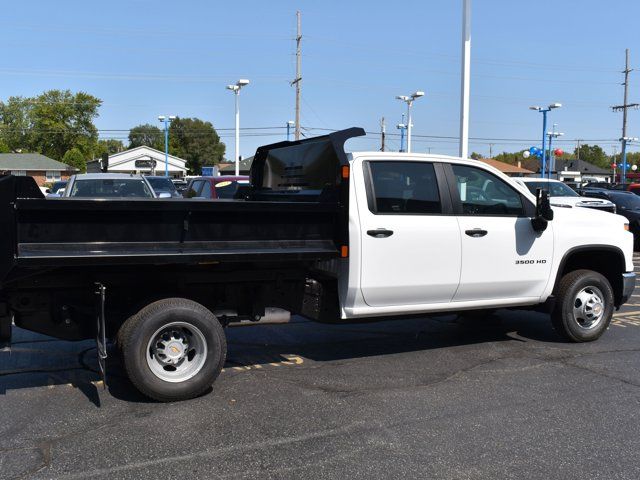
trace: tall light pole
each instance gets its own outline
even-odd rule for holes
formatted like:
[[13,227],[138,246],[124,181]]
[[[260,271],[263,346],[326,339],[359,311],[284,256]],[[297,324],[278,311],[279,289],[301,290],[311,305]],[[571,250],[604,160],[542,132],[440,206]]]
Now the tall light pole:
[[468,157],[469,119],[470,89],[470,76],[471,34],[471,0],[463,0],[462,29],[462,53],[461,76],[461,90],[460,113],[460,129],[459,152],[460,157],[464,158]]
[[165,177],[169,177],[168,170],[168,164],[169,134],[169,129],[168,131],[169,124],[177,117],[172,115],[167,117],[163,115],[158,116],[159,121],[164,124],[165,142]]
[[406,129],[405,119],[405,115],[403,113],[401,123],[397,124],[396,127],[400,132],[400,147],[399,151],[402,152],[404,151],[404,133]]
[[409,154],[411,151],[411,135],[412,123],[411,108],[413,103],[416,99],[421,97],[426,94],[422,91],[417,91],[409,96],[396,96],[396,99],[403,101],[407,104],[407,149],[406,149]]
[[555,166],[555,155],[553,151],[552,143],[553,139],[564,135],[564,133],[556,132],[557,123],[556,125],[554,122],[552,132],[547,132],[547,136],[549,137],[549,147],[550,159],[548,173],[548,178],[551,178],[551,175]]
[[235,97],[235,175],[239,177],[239,142],[240,144],[239,137],[239,95],[241,88],[249,84],[250,83],[248,79],[240,79],[233,85],[227,85],[227,89],[233,92]]
[[292,120],[288,121],[287,121],[286,125],[287,133],[287,141],[290,141],[290,134],[291,128],[295,125],[294,121],[290,121]]
[[559,103],[554,103],[545,108],[538,106],[532,106],[528,108],[542,113],[543,115],[542,143],[542,159],[541,178],[545,178],[546,166],[546,135],[547,113],[553,109],[559,108],[563,105]]

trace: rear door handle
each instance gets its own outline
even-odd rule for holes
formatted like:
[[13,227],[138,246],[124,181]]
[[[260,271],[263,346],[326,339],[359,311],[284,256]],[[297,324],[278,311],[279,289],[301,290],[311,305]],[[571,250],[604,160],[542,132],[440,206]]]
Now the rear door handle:
[[465,234],[471,237],[477,238],[485,236],[488,232],[487,231],[482,229],[476,228],[476,229],[465,230]]
[[369,230],[368,229],[367,234],[375,238],[385,238],[391,236],[393,233],[393,231],[382,228],[379,228],[375,230]]

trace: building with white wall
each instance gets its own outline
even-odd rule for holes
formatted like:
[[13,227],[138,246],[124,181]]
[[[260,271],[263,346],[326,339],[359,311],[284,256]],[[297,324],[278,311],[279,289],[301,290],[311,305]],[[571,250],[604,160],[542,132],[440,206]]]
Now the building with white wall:
[[[147,146],[142,146],[123,151],[109,156],[108,173],[131,173],[151,175],[164,175],[165,171],[165,153]],[[186,160],[172,155],[168,155],[168,172],[170,177],[177,178],[182,178],[187,175]],[[87,172],[92,173],[96,173],[101,171],[101,159],[96,159],[87,163]]]

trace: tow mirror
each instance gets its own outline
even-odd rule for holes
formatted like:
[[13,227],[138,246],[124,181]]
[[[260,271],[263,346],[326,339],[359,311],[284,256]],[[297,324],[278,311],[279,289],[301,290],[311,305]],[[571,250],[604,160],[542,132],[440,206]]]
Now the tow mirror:
[[532,220],[532,226],[535,231],[541,232],[546,230],[548,222],[553,220],[554,214],[549,201],[548,191],[541,188],[538,188],[536,192],[536,207],[535,216]]

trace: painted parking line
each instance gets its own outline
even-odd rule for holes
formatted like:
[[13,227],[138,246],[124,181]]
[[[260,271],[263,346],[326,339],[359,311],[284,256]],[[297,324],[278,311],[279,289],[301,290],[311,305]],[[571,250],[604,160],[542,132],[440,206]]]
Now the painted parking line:
[[625,317],[637,315],[640,315],[640,311],[636,310],[638,311],[622,312],[620,312],[613,314],[613,317]]

